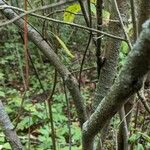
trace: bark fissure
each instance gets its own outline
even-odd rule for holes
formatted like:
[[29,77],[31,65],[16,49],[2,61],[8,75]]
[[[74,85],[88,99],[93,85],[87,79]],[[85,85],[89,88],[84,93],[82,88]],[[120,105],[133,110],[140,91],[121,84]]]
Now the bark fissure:
[[134,46],[132,50],[129,54],[126,60],[126,62],[121,71],[113,86],[107,96],[100,103],[95,111],[88,120],[84,123],[82,132],[83,134],[83,145],[84,149],[89,150],[93,150],[89,148],[91,143],[91,142],[97,133],[102,129],[105,124],[122,106],[122,105],[126,103],[128,98],[135,93],[141,88],[144,75],[149,71],[150,67],[150,43],[149,45],[150,39],[150,20],[143,25],[143,30],[139,38]]

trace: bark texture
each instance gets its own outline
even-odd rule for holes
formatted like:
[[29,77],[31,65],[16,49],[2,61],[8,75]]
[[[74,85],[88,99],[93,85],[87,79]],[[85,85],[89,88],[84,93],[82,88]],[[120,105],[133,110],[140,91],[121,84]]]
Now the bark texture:
[[135,93],[142,87],[142,83],[144,75],[150,70],[150,41],[150,20],[148,20],[143,26],[143,30],[141,33],[139,38],[131,51],[128,56],[126,60],[126,62],[122,69],[111,90],[98,106],[94,113],[91,116],[88,120],[84,123],[82,132],[83,136],[83,146],[84,150],[92,150],[91,143],[91,142],[95,136],[103,127],[108,120],[113,117],[113,116],[122,106],[122,105],[126,103],[128,98]]
[[[105,55],[103,56],[105,59],[105,61],[103,66],[101,69],[99,79],[97,86],[94,102],[93,106],[94,111],[96,109],[98,105],[107,94],[110,90],[111,86],[113,85],[114,81],[117,71],[118,60],[119,56],[119,52],[121,41],[115,40],[117,39],[112,39],[108,38],[107,41],[105,48],[104,47]],[[110,22],[108,28],[109,32],[122,37],[124,34],[121,26],[120,23]],[[105,4],[109,1],[103,3],[108,7],[106,8],[109,12],[113,12],[111,14],[111,19],[114,20],[118,20],[118,15],[114,5],[114,2],[111,2],[111,5],[107,5]],[[117,0],[117,3],[120,10],[120,12],[124,17],[127,12],[127,0]],[[101,139],[102,143],[104,142],[107,135],[108,129],[107,129],[109,125],[110,121],[108,121],[104,127],[101,133]],[[111,9],[110,7],[111,6]]]
[[146,0],[138,0],[138,5],[139,7],[138,10],[139,8],[138,13],[138,29],[140,33],[142,29],[142,24],[148,19],[150,19],[150,2],[149,2]]
[[[138,29],[140,33],[142,29],[142,25],[150,16],[150,3],[147,3],[147,0],[138,0],[138,4],[137,6],[139,7],[138,12]],[[122,133],[123,129],[123,126],[121,125],[119,129],[118,138],[118,150],[125,150],[125,148],[123,148],[123,142],[124,144],[123,135],[123,131]],[[131,104],[130,102],[131,100],[132,103],[131,96],[130,100],[130,101],[128,101],[126,105],[125,104],[125,109],[129,109],[127,108],[128,106],[131,110],[132,108],[130,104]],[[131,118],[129,117],[127,117],[127,122],[128,126],[129,124],[129,120],[128,118]],[[125,114],[127,114],[128,111],[131,111],[129,110],[125,112],[127,113]],[[134,1],[133,3],[135,3]]]
[[0,99],[0,126],[2,129],[6,137],[6,138],[10,144],[13,150],[22,150],[23,148],[19,138],[18,137],[15,130],[14,131],[14,127],[10,120],[8,115],[7,114],[4,109],[4,107]]
[[[105,53],[104,58],[105,56],[105,61],[103,66],[100,72],[99,81],[98,81],[96,93],[93,106],[95,110],[98,105],[101,101],[106,95],[109,92],[110,88],[113,84],[117,70],[117,67],[119,54],[120,43],[122,42],[115,40],[117,39],[108,39],[108,41],[106,44],[104,52]],[[112,33],[116,35],[118,35],[122,37],[124,35],[121,27],[120,23],[111,22],[109,25],[108,30]],[[120,9],[121,14],[125,14],[126,13],[126,9],[127,1],[119,0],[118,1],[118,6]],[[112,6],[110,12],[112,12],[111,17],[111,19],[117,20],[118,18],[117,11],[116,13],[115,7],[112,1]]]
[[[28,24],[28,36],[29,38],[49,60],[51,64],[52,65],[54,66],[66,83],[67,88],[69,89],[70,93],[73,98],[77,112],[81,127],[86,120],[86,113],[84,104],[83,99],[81,95],[79,90],[77,81],[76,80],[71,74],[68,69],[64,66],[58,57],[50,46],[43,38],[39,32],[32,26]],[[9,19],[10,19],[14,18],[18,16],[17,12],[16,14],[12,9],[6,9],[1,12]],[[20,19],[14,22],[14,24],[20,28],[23,33],[24,27],[24,20],[22,19]],[[6,4],[4,0],[0,0],[0,5],[2,5]]]
[[[149,2],[146,0],[141,0],[143,1],[139,0],[138,0],[139,4],[137,5],[139,6],[138,11],[139,12],[138,17],[138,29],[140,33],[142,29],[142,24],[148,19],[150,19],[150,2]],[[147,89],[150,85],[150,71],[147,76],[147,78],[145,82],[145,83],[147,87]]]

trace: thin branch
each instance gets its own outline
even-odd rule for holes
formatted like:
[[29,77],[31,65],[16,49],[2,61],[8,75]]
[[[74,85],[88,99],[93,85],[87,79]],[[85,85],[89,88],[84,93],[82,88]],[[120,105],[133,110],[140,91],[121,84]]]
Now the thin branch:
[[127,40],[128,45],[131,51],[132,48],[132,45],[129,37],[126,31],[124,23],[119,10],[118,5],[116,0],[114,0],[114,5],[115,3],[116,10],[118,14],[120,22],[124,32],[126,40]]
[[83,29],[87,31],[91,31],[93,32],[100,33],[111,38],[117,39],[118,40],[125,41],[127,40],[121,37],[116,36],[102,31],[99,31],[99,30],[88,27],[83,26],[78,24],[66,22],[59,20],[51,18],[44,16],[39,15],[34,13],[32,13],[29,11],[25,11],[21,9],[18,9],[17,7],[17,9],[10,6],[11,9],[14,9],[22,12],[26,12],[24,13],[23,13],[12,19],[6,22],[0,24],[0,27],[5,26],[18,20],[27,14],[29,15],[29,14],[33,16],[48,20],[49,21],[50,21],[62,24],[73,26],[78,28]]
[[[99,79],[100,73],[100,71],[102,67],[103,62],[102,64],[101,52],[102,50],[101,51],[102,42],[102,38],[97,38],[97,45],[96,50],[97,64],[97,74]],[[97,16],[97,30],[102,31],[102,26],[103,22],[102,13],[103,4],[103,0],[97,0],[96,10]],[[97,37],[103,36],[99,33],[97,33]]]
[[143,97],[138,91],[137,93],[138,97],[142,103],[147,112],[150,114],[150,108],[147,102],[146,101],[145,96],[144,98],[144,94]]
[[81,64],[80,68],[79,77],[79,81],[78,79],[79,84],[79,88],[80,90],[81,81],[83,68],[84,63],[87,52],[91,41],[92,34],[90,34],[87,45],[84,52]]
[[123,41],[125,41],[127,40],[121,37],[116,36],[102,31],[100,31],[96,29],[88,27],[83,26],[78,24],[66,22],[59,20],[51,18],[46,17],[39,15],[35,14],[31,14],[31,15],[44,19],[58,23],[72,26],[82,29],[86,30],[87,31],[92,31],[98,33],[100,33],[111,38]]
[[69,150],[73,149],[72,148],[72,140],[71,127],[71,112],[69,111],[71,111],[70,107],[70,103],[68,98],[66,86],[64,81],[63,79],[63,83],[65,96],[67,108],[67,113],[68,121],[67,126],[68,124],[68,128],[69,132],[68,130],[69,138]]
[[[70,93],[73,98],[77,113],[79,119],[80,125],[82,128],[82,124],[86,121],[87,117],[86,110],[85,112],[85,107],[84,103],[83,98],[79,90],[77,81],[76,80],[71,74],[69,70],[67,69],[65,65],[63,65],[58,56],[54,51],[54,49],[45,41],[41,35],[35,28],[28,24],[28,36],[29,38],[41,51],[48,59],[52,65],[53,65],[64,80],[67,87],[69,89]],[[1,12],[8,18],[11,19],[19,16],[12,10],[10,9],[6,9]],[[22,19],[20,19],[14,22],[18,27],[19,28],[23,31],[23,24],[24,20]],[[4,4],[5,3],[1,0],[0,0],[0,4]]]
[[129,114],[130,116],[130,114],[133,110],[136,105],[137,105],[139,101],[138,101],[135,103],[134,104],[131,110],[126,114],[125,115],[123,119],[122,117],[122,119],[117,126],[117,130],[122,123],[124,121],[122,120],[128,117]]
[[135,12],[135,4],[134,0],[130,0],[131,9],[131,13],[133,28],[134,36],[134,40],[135,42],[138,36],[137,22]]
[[91,4],[90,0],[87,0],[88,13],[89,17],[89,27],[92,27],[92,17],[91,8]]
[[88,13],[85,5],[86,1],[84,0],[78,0],[79,4],[80,4],[81,10],[85,19],[85,21],[88,27],[90,27],[90,22]]
[[119,113],[121,121],[122,119],[122,123],[121,126],[122,124],[121,128],[122,127],[123,141],[124,143],[123,144],[124,150],[129,150],[128,137],[129,139],[128,132],[128,128],[126,119],[125,115],[127,115],[125,113],[124,106],[120,109]]
[[[70,4],[75,2],[78,0],[65,0],[61,1],[57,3],[53,3],[49,5],[47,5],[34,9],[33,9],[29,11],[24,11],[27,12],[26,14],[25,12],[25,15],[39,11],[42,11],[47,9],[54,8],[61,6],[65,4]],[[6,9],[10,9],[8,8],[13,9],[20,11],[23,10],[17,7],[7,5],[5,1],[4,3],[6,4],[0,4],[0,10]]]
[[111,90],[98,106],[95,111],[91,116],[83,125],[82,136],[83,134],[82,142],[83,140],[83,149],[86,150],[92,150],[93,142],[95,136],[104,126],[106,122],[114,116],[117,112],[127,101],[129,97],[139,91],[142,86],[143,82],[143,78],[148,71],[149,71],[150,63],[150,52],[149,54],[150,46],[149,44],[150,40],[150,20],[148,20],[143,26],[143,30],[133,48],[128,55],[126,62],[122,68],[122,69],[114,84],[111,89]]

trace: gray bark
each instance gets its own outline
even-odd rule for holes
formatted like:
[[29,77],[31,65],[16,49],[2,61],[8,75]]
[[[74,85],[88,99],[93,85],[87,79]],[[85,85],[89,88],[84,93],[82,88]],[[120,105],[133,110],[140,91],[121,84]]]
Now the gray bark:
[[[99,80],[97,85],[96,94],[94,101],[94,111],[98,105],[107,94],[109,91],[114,82],[115,77],[117,72],[117,68],[118,62],[119,52],[121,41],[120,41],[113,39],[108,38],[107,43],[106,41],[105,51],[104,49],[105,53],[104,58],[106,58],[106,60],[101,70]],[[120,23],[110,22],[108,28],[109,32],[122,37],[124,34],[121,26]],[[127,7],[127,1],[121,0],[117,0],[117,3],[120,10],[120,12],[124,17],[127,12],[128,9],[126,9]],[[110,3],[108,6],[106,5],[109,12],[113,12],[111,14],[111,19],[117,20],[118,19],[118,15],[114,5],[114,2],[111,2],[111,9],[110,7]],[[101,138],[102,143],[104,142],[107,135],[108,130],[107,129],[109,125],[109,120],[104,127],[101,133],[102,140]],[[107,2],[104,3],[108,3],[108,0]]]
[[6,138],[10,144],[13,150],[22,150],[23,148],[19,138],[18,137],[15,130],[14,131],[14,127],[10,120],[8,115],[7,114],[4,109],[4,107],[0,99],[0,126],[2,129],[6,137]]
[[[38,33],[36,29],[30,25],[28,23],[28,36],[29,38],[49,60],[50,62],[56,69],[64,80],[68,89],[69,89],[70,93],[73,98],[76,108],[78,116],[80,123],[81,127],[86,120],[86,113],[84,104],[83,99],[81,95],[79,90],[77,81],[76,80],[71,74],[68,69],[64,66],[58,57],[50,46],[43,38],[40,33]],[[16,14],[12,9],[6,9],[1,12],[9,19],[10,19],[14,18],[18,16],[17,12]],[[15,21],[14,24],[19,27],[22,31],[23,33],[24,27],[24,20],[22,19],[18,19],[20,20]],[[0,5],[3,5],[7,3],[4,0],[0,0]]]
[[[131,120],[132,113],[131,108],[132,110],[133,106],[135,100],[136,94],[133,95],[129,98],[127,102],[124,106],[125,111],[125,115],[128,115],[124,118],[126,119],[127,127],[128,129],[130,122],[130,118]],[[122,122],[119,128],[119,131],[117,137],[118,150],[126,150],[122,147],[124,147],[124,141],[125,143],[124,139],[124,135],[126,135],[126,132],[122,132],[126,130],[123,130],[125,123],[124,126]],[[129,143],[128,144],[130,147]],[[127,138],[126,139],[127,141]]]
[[95,136],[103,127],[108,120],[113,117],[114,114],[126,103],[128,98],[139,90],[142,86],[142,81],[144,76],[150,69],[150,40],[150,20],[148,20],[143,26],[143,30],[141,33],[139,38],[131,51],[128,56],[126,60],[126,62],[122,69],[111,90],[98,106],[94,113],[91,116],[83,125],[83,131],[82,129],[83,139],[83,146],[84,150],[92,150],[91,143],[93,140]]
[[[136,6],[140,7],[138,9],[138,13],[137,11],[138,15],[138,29],[140,33],[142,29],[142,25],[150,16],[150,3],[147,3],[147,0],[138,0],[138,5]],[[123,131],[122,133],[123,129],[123,126],[121,125],[119,129],[118,138],[118,150],[124,150],[123,145],[124,142],[123,137]],[[128,106],[129,105],[125,105],[125,108],[127,108]],[[129,108],[131,108],[132,110],[132,108],[130,105]],[[129,123],[130,122],[126,123],[129,124]],[[128,101],[127,103],[129,103]],[[129,122],[129,119],[128,120]]]
[[[95,110],[98,105],[101,101],[106,95],[109,92],[110,88],[113,84],[117,70],[116,70],[117,68],[119,52],[120,44],[122,42],[115,40],[117,39],[108,39],[108,41],[106,44],[104,52],[104,58],[106,58],[106,61],[105,61],[103,66],[100,72],[99,80],[97,86],[94,102],[93,106]],[[108,31],[109,29],[110,33],[112,33],[116,35],[122,36],[123,34],[122,29],[120,24],[118,23],[111,22],[109,25]],[[111,19],[118,19],[118,17],[117,13],[115,9],[115,7],[112,1],[111,7],[112,5],[111,10],[108,11],[111,12],[112,12],[111,17]],[[127,2],[122,0],[119,0],[118,3],[118,5],[121,11],[121,13],[123,13],[125,12],[124,8],[126,8],[125,6]]]
[[149,2],[146,0],[138,0],[138,7],[139,5],[138,12],[138,31],[141,32],[142,28],[142,24],[148,19],[150,19],[150,2]]
[[[150,1],[148,4],[147,0],[141,0],[143,1],[139,0],[138,1],[138,8],[139,6],[138,11],[138,29],[140,33],[142,29],[142,24],[148,19],[150,18]],[[148,88],[150,84],[150,71],[147,76],[146,82],[145,83],[147,86]]]

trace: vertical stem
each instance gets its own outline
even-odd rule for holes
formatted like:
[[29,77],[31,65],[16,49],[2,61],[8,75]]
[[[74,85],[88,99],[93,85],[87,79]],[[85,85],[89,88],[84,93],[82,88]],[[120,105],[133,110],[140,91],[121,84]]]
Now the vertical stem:
[[70,105],[67,94],[65,82],[63,80],[64,88],[65,97],[66,101],[67,109],[68,123],[67,126],[68,124],[69,136],[69,150],[71,150],[72,146],[72,140],[71,135],[72,137],[71,132],[71,116],[70,109]]
[[118,16],[119,16],[119,20],[121,24],[122,28],[124,32],[125,37],[128,43],[129,49],[131,50],[132,49],[132,45],[129,37],[126,31],[125,26],[123,20],[121,16],[121,14],[119,10],[118,5],[116,0],[114,0],[114,2]]
[[130,0],[131,10],[131,14],[133,27],[134,37],[134,42],[135,42],[138,36],[137,23],[135,13],[135,4],[134,0]]
[[52,108],[51,103],[48,99],[48,101],[49,115],[51,127],[52,137],[51,138],[52,140],[53,150],[56,150],[56,146],[55,137],[55,133],[53,121]]
[[[100,30],[101,32],[102,28],[102,22],[103,24],[102,14],[103,0],[97,0],[96,8],[97,16],[97,30]],[[100,72],[102,65],[101,55],[101,51],[102,39],[100,38],[98,38],[97,41],[96,55],[97,59],[97,71],[98,77],[99,79]],[[100,37],[102,35],[99,33],[97,33],[97,37]]]
[[29,122],[28,135],[28,149],[30,150],[31,143],[30,139],[31,131],[30,129],[31,121],[30,117],[31,113],[29,111]]
[[86,8],[85,1],[86,0],[78,0],[79,4],[80,4],[81,10],[85,19],[86,23],[88,27],[90,26],[88,13]]
[[128,137],[128,128],[126,120],[124,106],[120,109],[119,113],[120,117],[121,122],[122,120],[121,126],[122,126],[123,140],[123,150],[129,150]]
[[[27,49],[28,41],[28,34],[27,19],[27,15],[25,15],[24,18],[24,48],[25,62],[25,84],[24,82],[25,90],[29,89],[28,88],[29,82],[29,70],[28,55]],[[24,0],[24,8],[26,12],[27,10],[27,0]]]

